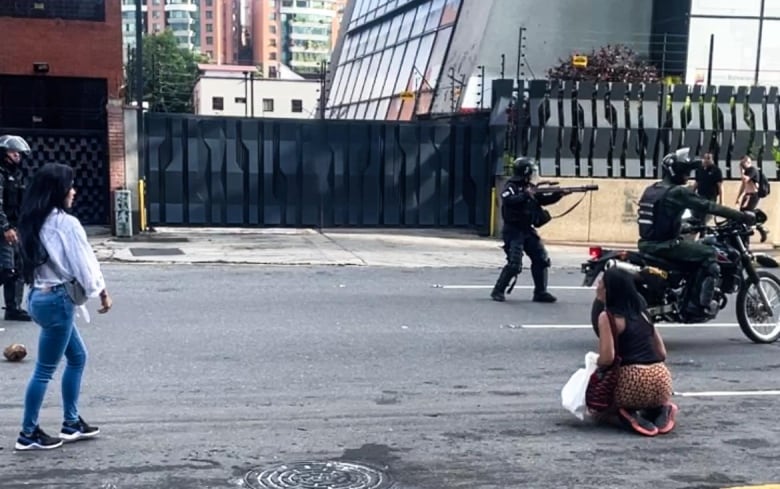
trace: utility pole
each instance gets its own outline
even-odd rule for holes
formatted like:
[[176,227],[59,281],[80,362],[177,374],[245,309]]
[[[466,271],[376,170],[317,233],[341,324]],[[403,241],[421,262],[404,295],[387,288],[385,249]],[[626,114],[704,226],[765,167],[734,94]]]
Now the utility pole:
[[136,108],[137,125],[138,171],[140,179],[145,176],[144,140],[145,134],[143,120],[143,101],[144,87],[143,64],[143,21],[142,0],[135,0],[135,36],[136,42],[134,62],[135,64],[135,82],[137,110]]

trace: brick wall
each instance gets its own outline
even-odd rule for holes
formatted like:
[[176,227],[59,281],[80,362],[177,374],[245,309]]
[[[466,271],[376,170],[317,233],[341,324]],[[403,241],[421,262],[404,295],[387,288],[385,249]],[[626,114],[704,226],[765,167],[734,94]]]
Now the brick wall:
[[49,64],[49,76],[84,77],[106,79],[109,99],[106,106],[108,126],[109,191],[125,185],[124,117],[120,89],[124,82],[121,16],[121,2],[117,0],[106,1],[106,22],[66,21],[58,19],[29,19],[0,17],[0,31],[5,42],[0,43],[0,74],[33,75],[33,62],[45,62]]

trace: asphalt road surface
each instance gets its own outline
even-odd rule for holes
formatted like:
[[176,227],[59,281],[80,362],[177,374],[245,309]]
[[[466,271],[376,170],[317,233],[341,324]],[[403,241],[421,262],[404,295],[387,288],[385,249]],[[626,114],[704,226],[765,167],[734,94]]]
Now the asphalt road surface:
[[[81,328],[90,352],[81,401],[82,416],[102,429],[101,437],[47,452],[15,452],[13,446],[22,413],[23,389],[34,365],[37,326],[0,322],[2,346],[17,341],[32,347],[24,363],[0,363],[0,485],[4,489],[28,488],[179,489],[328,487],[385,489],[391,479],[397,489],[620,488],[717,488],[779,481],[777,395],[738,396],[738,391],[780,389],[778,345],[755,345],[742,335],[730,310],[712,327],[663,329],[681,409],[676,432],[650,440],[618,429],[582,423],[560,407],[560,389],[597,342],[587,325],[593,290],[578,289],[579,275],[558,271],[550,277],[560,302],[553,305],[531,303],[528,272],[505,304],[495,303],[487,297],[498,269],[380,269],[341,267],[280,267],[104,265],[116,308]],[[357,462],[384,471],[386,479],[330,479],[329,486],[310,474],[326,462]],[[43,429],[56,434],[60,424],[59,370],[47,397],[41,419]],[[262,485],[247,473],[278,468],[281,476]]]

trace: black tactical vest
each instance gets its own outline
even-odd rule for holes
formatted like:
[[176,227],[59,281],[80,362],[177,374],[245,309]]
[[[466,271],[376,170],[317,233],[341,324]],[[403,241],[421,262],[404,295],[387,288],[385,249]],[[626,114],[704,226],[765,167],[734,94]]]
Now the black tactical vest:
[[638,204],[638,216],[637,220],[639,227],[639,234],[641,239],[652,241],[664,241],[671,240],[677,237],[679,233],[679,228],[677,216],[661,204],[667,192],[673,188],[673,186],[659,182],[652,185],[645,190]]
[[[507,224],[522,227],[530,227],[532,220],[532,210],[531,208],[534,203],[532,199],[522,204],[511,204],[504,202],[501,207],[502,217],[503,221]],[[523,186],[519,178],[516,180],[511,178],[505,187],[514,184],[518,189],[519,191],[523,191]]]

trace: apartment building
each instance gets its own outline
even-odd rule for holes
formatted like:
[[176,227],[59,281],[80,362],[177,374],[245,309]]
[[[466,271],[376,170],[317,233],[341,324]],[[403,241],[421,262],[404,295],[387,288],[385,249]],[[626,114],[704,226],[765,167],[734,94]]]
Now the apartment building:
[[347,0],[252,0],[250,4],[252,23],[252,47],[254,64],[260,66],[265,77],[276,78],[281,65],[289,66],[293,71],[306,78],[316,78],[320,76],[322,62],[330,60],[331,53],[337,39],[342,15]]
[[[247,29],[245,13],[247,9],[242,9],[243,0],[141,0],[142,18],[144,33],[159,33],[167,28],[172,30],[181,47],[202,53],[208,56],[212,62],[220,64],[235,64],[242,61],[242,50],[246,37]],[[129,49],[135,46],[136,24],[135,16],[137,0],[122,0],[122,29],[125,60]]]

